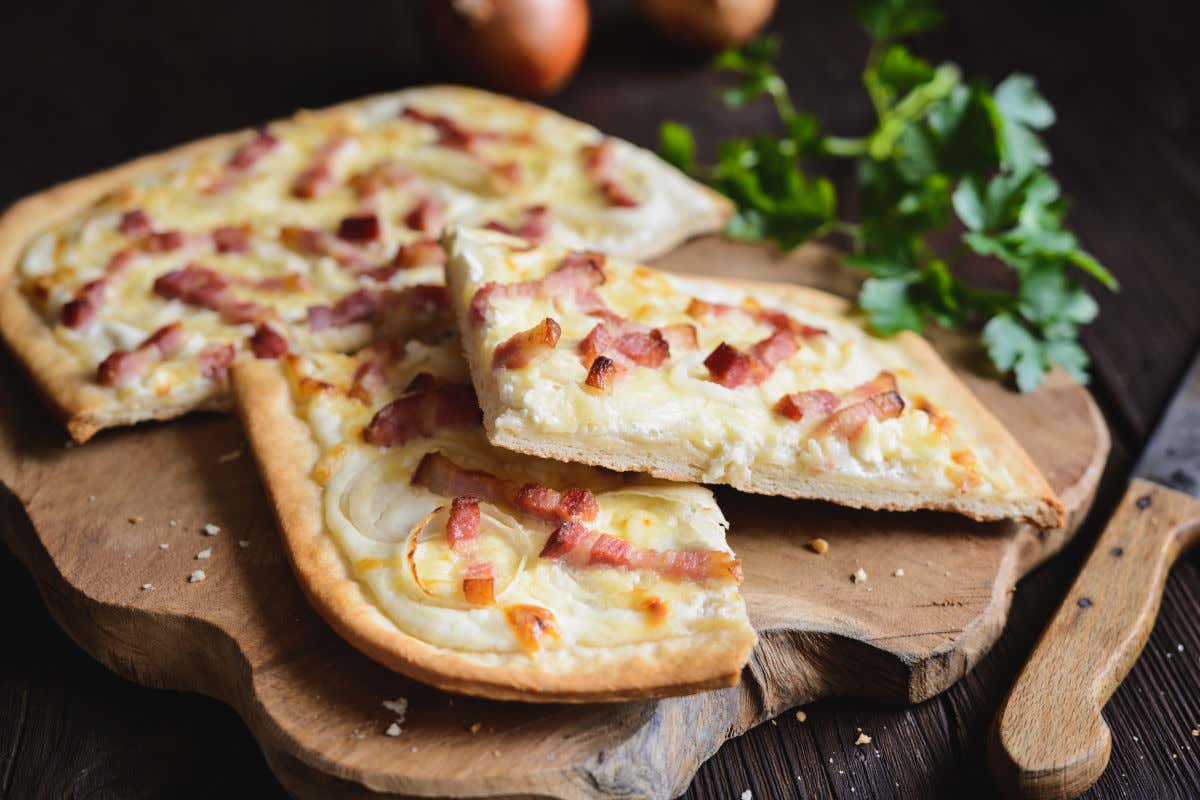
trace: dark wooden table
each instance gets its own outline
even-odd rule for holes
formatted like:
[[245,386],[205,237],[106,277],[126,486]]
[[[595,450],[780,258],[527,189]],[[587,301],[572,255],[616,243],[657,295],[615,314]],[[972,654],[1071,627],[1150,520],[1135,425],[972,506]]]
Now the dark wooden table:
[[[1185,3],[1020,0],[991,4],[962,0],[948,4],[948,24],[917,44],[928,57],[954,59],[970,73],[996,81],[1015,69],[1033,73],[1060,113],[1050,137],[1058,177],[1076,201],[1071,220],[1084,241],[1122,279],[1123,292],[1101,298],[1102,316],[1085,337],[1095,361],[1094,392],[1107,414],[1116,445],[1096,511],[1074,546],[1018,586],[1009,625],[990,655],[951,691],[913,708],[895,708],[848,700],[813,705],[804,724],[787,714],[726,745],[700,772],[689,792],[696,797],[734,798],[749,788],[755,797],[927,798],[991,792],[983,761],[986,733],[996,706],[1073,575],[1200,335],[1200,58]],[[50,184],[178,142],[359,95],[445,77],[421,49],[409,0],[338,3],[101,3],[42,0],[6,9],[0,28],[0,94],[5,108],[0,198],[5,203]],[[207,698],[144,689],[112,675],[75,647],[47,616],[31,580],[7,551],[0,551],[0,601],[10,628],[0,652],[0,797],[281,796],[246,729],[229,709]],[[1200,798],[1200,739],[1189,733],[1200,724],[1200,569],[1192,556],[1172,572],[1158,625],[1141,660],[1104,712],[1114,732],[1113,761],[1088,798]],[[597,24],[587,63],[575,82],[550,105],[638,143],[653,144],[657,121],[665,115],[694,124],[709,147],[721,136],[760,126],[767,117],[755,110],[730,116],[714,101],[714,81],[700,59],[665,45],[635,23],[629,2],[596,2]],[[785,0],[773,26],[785,40],[784,72],[800,105],[816,110],[838,131],[864,130],[870,111],[857,79],[866,44],[843,0]],[[858,726],[874,733],[872,748],[854,747]]]

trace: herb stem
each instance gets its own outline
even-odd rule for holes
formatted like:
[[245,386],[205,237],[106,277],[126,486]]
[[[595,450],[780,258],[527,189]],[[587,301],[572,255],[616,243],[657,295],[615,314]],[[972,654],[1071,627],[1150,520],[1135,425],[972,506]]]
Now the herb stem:
[[827,155],[841,157],[859,157],[866,154],[868,150],[868,139],[864,137],[849,137],[827,136],[822,139],[821,144],[822,151]]

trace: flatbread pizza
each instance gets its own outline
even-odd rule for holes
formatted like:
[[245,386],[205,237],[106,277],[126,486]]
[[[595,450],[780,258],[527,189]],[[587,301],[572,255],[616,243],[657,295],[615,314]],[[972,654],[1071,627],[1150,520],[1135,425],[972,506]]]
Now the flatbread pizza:
[[446,690],[528,701],[606,701],[673,695],[735,684],[756,640],[739,589],[741,568],[725,542],[726,522],[708,489],[506,452],[488,444],[457,339],[435,343],[394,341],[374,344],[355,355],[320,353],[238,363],[231,372],[238,405],[297,577],[317,611],[350,643],[397,671]]
[[622,470],[639,470],[665,479],[728,484],[747,492],[820,499],[865,509],[947,509],[978,519],[1025,519],[1047,527],[1061,524],[1062,506],[1019,444],[971,394],[921,337],[907,333],[884,340],[870,335],[845,300],[802,287],[693,278],[663,273],[618,257],[547,246],[493,232],[459,228],[445,234],[447,282],[491,443],[514,451]]
[[226,371],[236,360],[320,349],[349,350],[378,338],[422,329],[443,320],[442,253],[436,237],[445,222],[462,221],[548,240],[639,256],[662,252],[692,234],[719,229],[729,212],[728,202],[647,152],[541,107],[478,90],[438,85],[373,97],[194,143],[51,189],[14,205],[0,221],[0,331],[79,442],[106,427],[175,416],[197,408],[229,408]]

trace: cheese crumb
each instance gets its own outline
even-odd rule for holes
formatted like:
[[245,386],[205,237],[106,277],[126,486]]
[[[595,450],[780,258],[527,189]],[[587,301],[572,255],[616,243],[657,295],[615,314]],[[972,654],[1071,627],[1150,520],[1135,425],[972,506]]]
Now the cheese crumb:
[[800,722],[805,722],[807,718],[806,712],[802,710],[797,710],[795,714],[795,718]]
[[206,573],[202,570],[196,570],[188,575],[187,581],[190,583],[196,583],[204,581],[206,578]]
[[403,722],[408,708],[408,702],[406,698],[401,697],[391,701],[385,700],[381,702],[382,707],[394,713],[399,718],[398,722]]
[[212,554],[211,548],[206,548],[196,553],[195,559],[201,560],[210,558]]
[[141,587],[142,590],[149,590],[153,589],[153,584],[149,583],[144,583]]
[[893,574],[896,577],[902,577],[906,574],[903,568],[897,568]]
[[824,538],[815,538],[809,541],[808,546],[817,554],[822,555],[828,551],[829,547],[829,543]]
[[743,791],[740,796],[741,800],[752,800],[753,796],[751,790],[747,789],[747,790]]
[[170,547],[169,543],[160,543],[158,548],[162,550],[166,550]]
[[247,539],[243,539],[238,541],[238,546],[243,549],[248,548],[252,542]]
[[89,503],[90,502],[94,502],[96,499],[96,495],[88,495],[87,499]]
[[868,576],[865,570],[860,566],[851,576],[853,583],[860,583],[868,581]]
[[129,523],[135,525],[140,523],[143,521],[143,517],[139,515],[129,516],[128,521]]
[[231,451],[220,456],[217,461],[218,464],[224,464],[235,460],[241,457],[243,453],[243,449],[236,449],[238,450]]
[[176,527],[178,523],[177,520],[171,519],[173,520],[169,520],[168,525],[171,527]]
[[468,727],[468,731],[473,734],[478,733],[482,728],[482,723],[478,722],[473,722]]
[[860,732],[859,735],[854,744],[859,745],[863,745],[870,744],[872,740],[870,736],[864,733]]
[[385,731],[385,735],[392,737],[397,737],[401,734],[402,730],[399,724],[392,722],[389,726]]
[[206,535],[213,536],[218,535],[221,531],[220,527],[212,523],[208,523],[204,526],[203,530]]

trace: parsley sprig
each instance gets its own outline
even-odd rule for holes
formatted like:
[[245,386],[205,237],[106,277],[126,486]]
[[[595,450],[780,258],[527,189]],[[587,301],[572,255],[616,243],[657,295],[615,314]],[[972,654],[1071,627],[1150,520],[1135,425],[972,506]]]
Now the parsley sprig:
[[[1036,388],[1052,364],[1058,364],[1081,383],[1087,381],[1088,356],[1078,342],[1079,328],[1095,318],[1099,307],[1077,279],[1085,273],[1115,291],[1116,280],[1063,226],[1067,203],[1048,169],[1052,158],[1040,136],[1056,116],[1030,76],[1015,73],[991,89],[982,81],[967,81],[955,64],[931,65],[898,40],[931,28],[942,19],[932,0],[860,0],[857,12],[872,41],[862,79],[878,119],[873,130],[864,137],[840,137],[826,133],[814,115],[797,109],[774,63],[779,41],[770,37],[719,54],[714,67],[735,74],[737,82],[721,94],[726,105],[735,109],[764,96],[772,101],[784,131],[722,141],[715,165],[700,165],[691,131],[675,121],[661,124],[661,150],[668,160],[729,196],[738,207],[725,232],[733,238],[774,241],[785,250],[830,233],[845,236],[853,246],[847,262],[868,274],[857,300],[876,332],[921,331],[929,320],[948,328],[977,328],[994,366],[1011,374],[1022,392]],[[854,221],[840,218],[835,187],[828,178],[804,171],[807,161],[845,157],[856,161],[862,218]],[[971,286],[960,277],[962,263],[972,254],[993,258],[1016,274],[1014,291]]]

